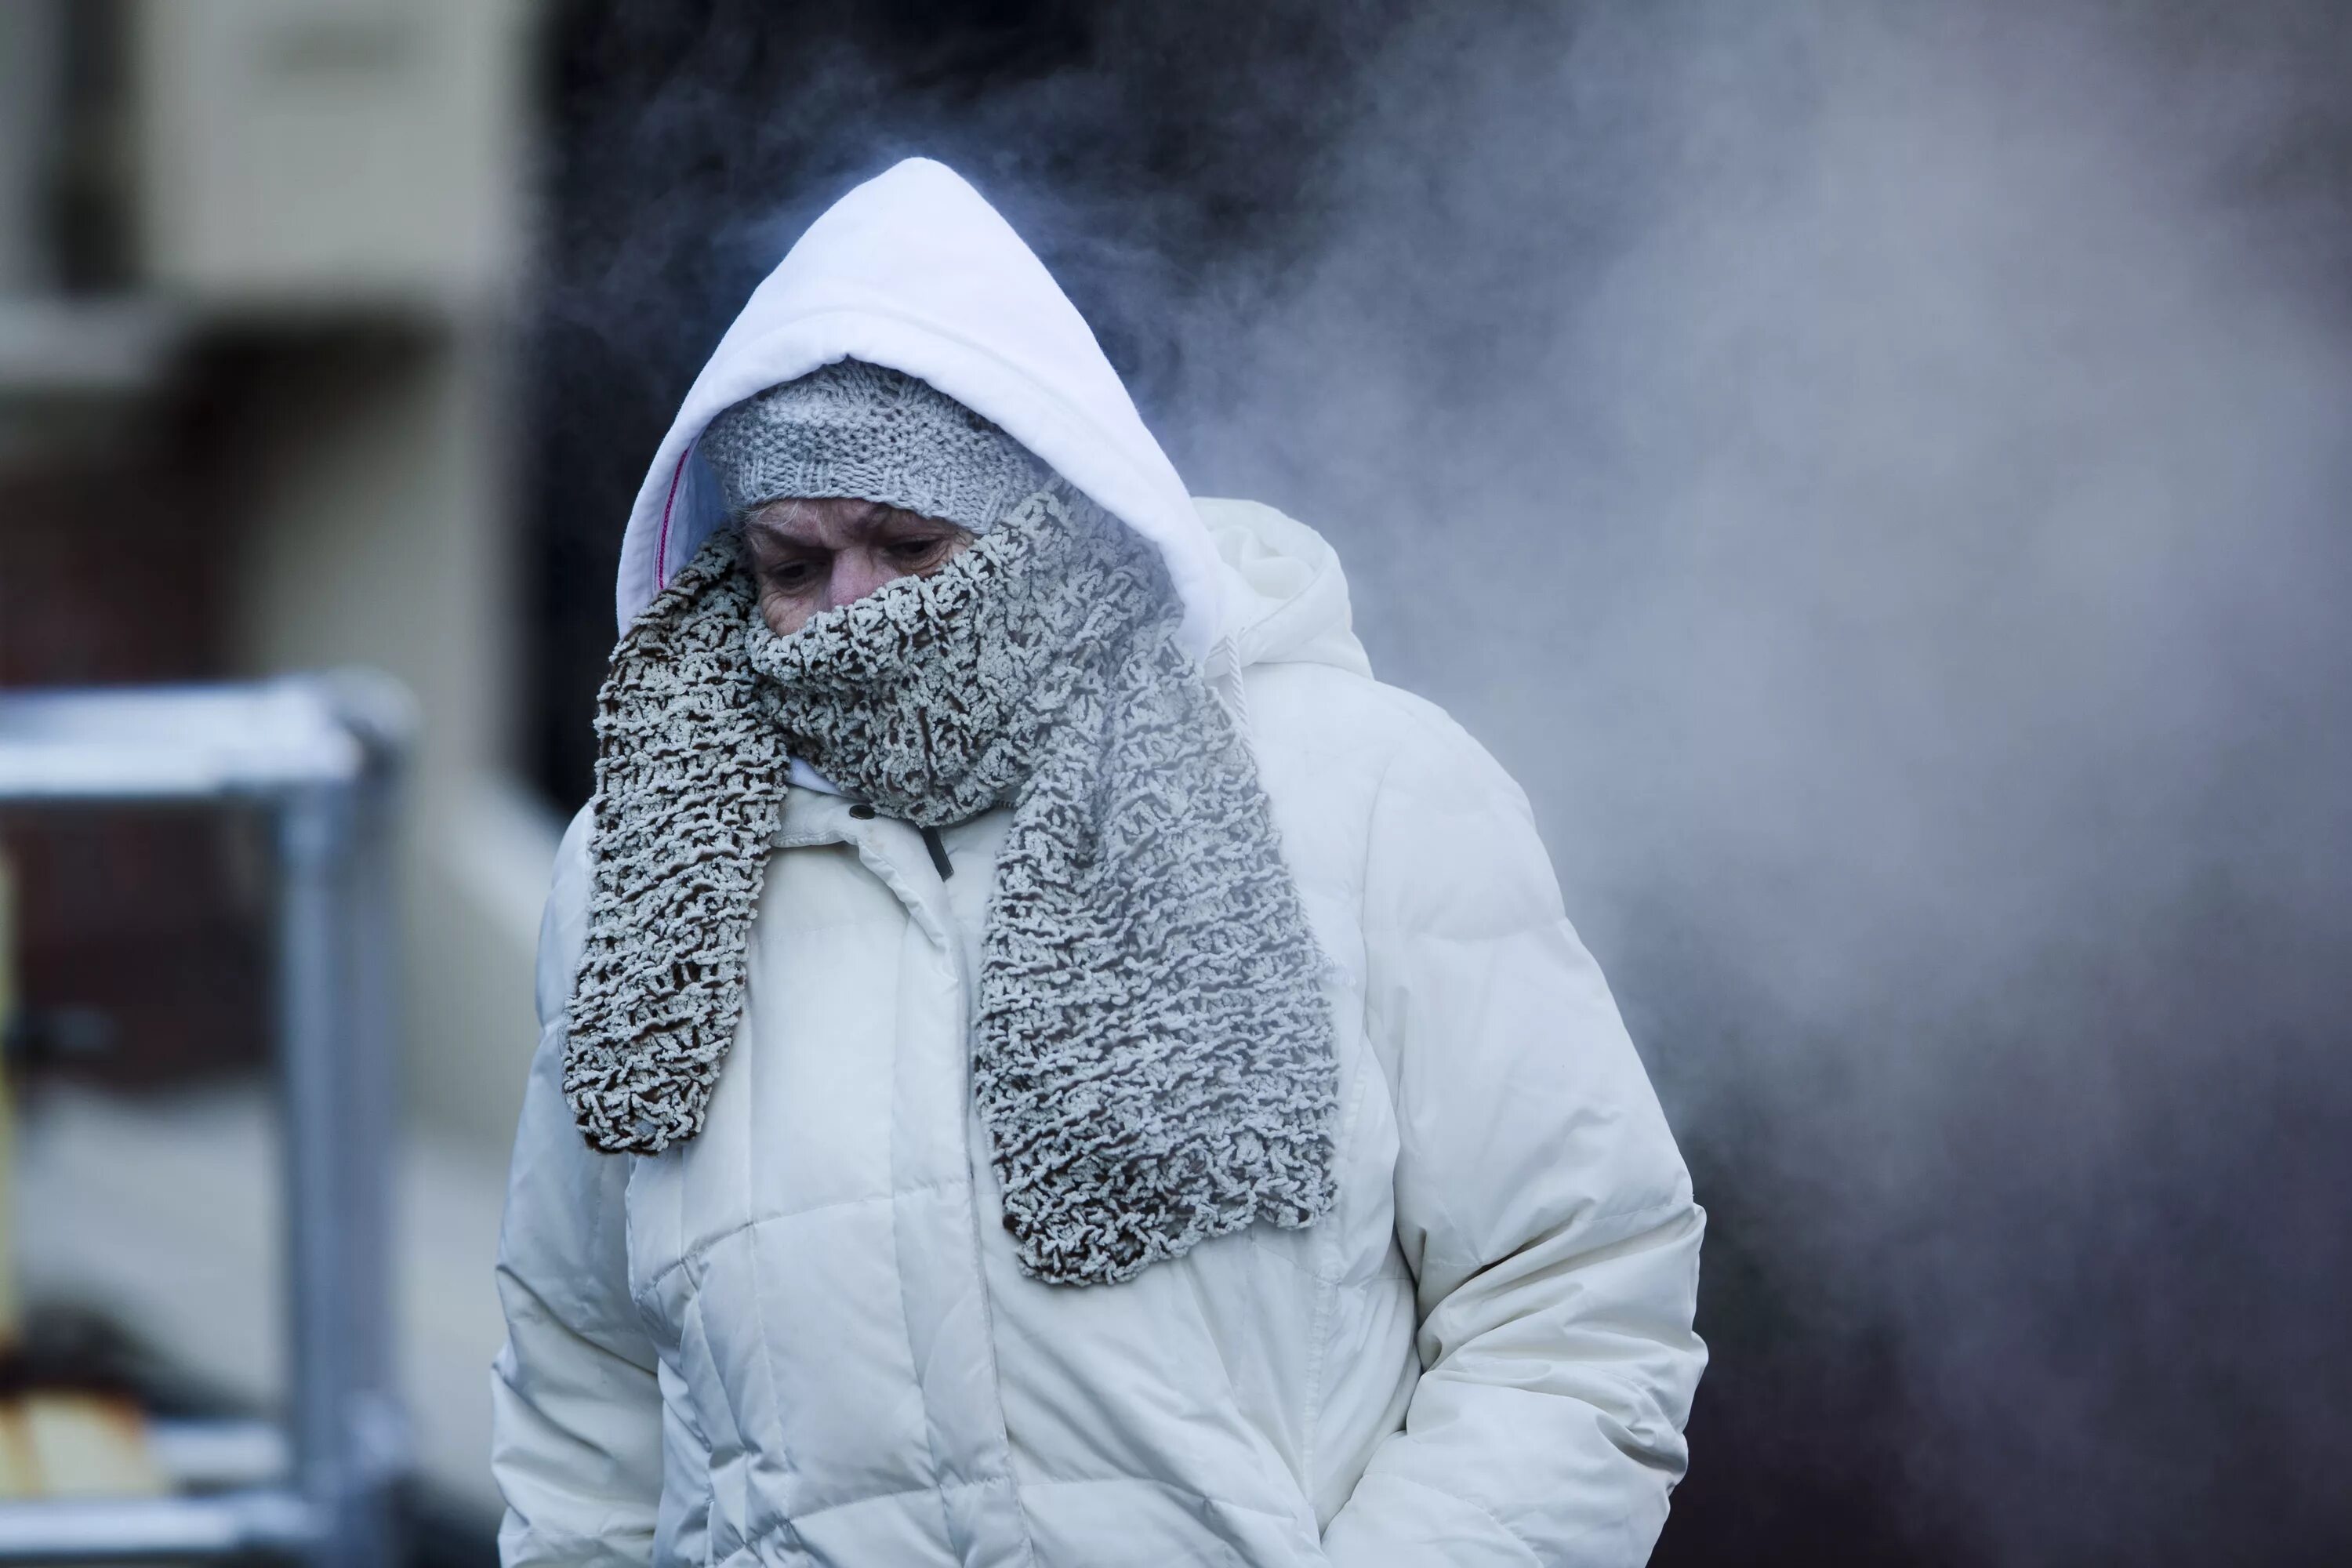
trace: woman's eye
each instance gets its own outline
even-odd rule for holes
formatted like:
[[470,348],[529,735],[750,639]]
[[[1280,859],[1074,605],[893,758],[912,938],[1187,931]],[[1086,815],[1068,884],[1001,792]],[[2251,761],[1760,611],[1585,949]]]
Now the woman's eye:
[[813,582],[814,574],[814,568],[806,563],[795,562],[774,564],[766,568],[762,574],[771,586],[789,592],[795,592],[805,588]]

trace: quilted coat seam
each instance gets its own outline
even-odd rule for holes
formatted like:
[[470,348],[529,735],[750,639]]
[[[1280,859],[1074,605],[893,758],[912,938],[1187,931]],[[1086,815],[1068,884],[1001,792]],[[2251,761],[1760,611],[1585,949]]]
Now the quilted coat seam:
[[[1329,1361],[1328,1339],[1337,1300],[1337,1270],[1318,1267],[1315,1274],[1314,1306],[1310,1322],[1311,1358],[1299,1412],[1301,1436],[1300,1466],[1302,1485],[1310,1486],[1315,1474],[1316,1441],[1324,1378]],[[1342,1161],[1354,1145],[1370,1068],[1378,1068],[1376,1062],[1358,1065],[1355,1087],[1337,1141]],[[1325,1227],[1318,1250],[1336,1258],[1339,1213],[1335,1213],[1335,1223]]]
[[1399,1054],[1381,1050],[1371,999],[1378,992],[1368,983],[1372,973],[1373,936],[1376,930],[1370,906],[1372,865],[1379,837],[1378,829],[1391,773],[1403,752],[1401,743],[1385,760],[1371,792],[1365,819],[1364,846],[1356,875],[1357,929],[1360,963],[1367,981],[1364,1009],[1365,1044],[1382,1076],[1393,1108],[1402,1121],[1402,1062]]
[[[693,1389],[693,1381],[681,1364],[675,1373],[682,1394],[677,1417],[689,1436],[700,1445],[702,1452],[701,1500],[698,1510],[688,1509],[683,1517],[691,1521],[698,1511],[698,1526],[706,1563],[714,1549],[713,1521],[720,1509],[714,1462],[719,1449],[703,1421]],[[699,1289],[687,1303],[681,1320],[688,1313],[702,1316]],[[663,1489],[666,1493],[668,1487],[668,1465],[665,1455]],[[681,1363],[685,1324],[681,1321]],[[665,1410],[670,1407],[665,1392]],[[703,1331],[707,1342],[707,1325]]]
[[[678,1376],[689,1405],[688,1427],[703,1446],[703,1496],[701,1529],[706,1559],[715,1548],[719,1524],[724,1522],[739,1543],[743,1542],[744,1510],[739,1503],[730,1510],[721,1506],[720,1476],[731,1466],[739,1470],[752,1460],[752,1442],[722,1398],[715,1415],[724,1420],[727,1438],[723,1443],[711,1436],[717,1422],[702,1419],[703,1405],[694,1393],[695,1377],[682,1363],[689,1320],[700,1321],[699,1335],[706,1356],[710,1343],[703,1279],[698,1277],[690,1279],[691,1293],[680,1314],[680,1363]],[[663,1487],[667,1490],[669,1474],[665,1458]]]
[[956,1175],[908,1184],[885,1193],[828,1201],[749,1218],[701,1240],[682,1251],[680,1256],[648,1277],[643,1286],[631,1293],[641,1311],[655,1310],[658,1321],[657,1304],[649,1300],[659,1286],[676,1273],[704,1258],[712,1248],[749,1231],[793,1219],[856,1205],[895,1201],[902,1195],[969,1185],[969,1175]]
[[1397,1471],[1386,1471],[1380,1473],[1382,1482],[1401,1483],[1432,1492],[1469,1508],[1491,1522],[1503,1537],[1516,1546],[1536,1568],[1544,1568],[1544,1559],[1520,1534],[1491,1510],[1477,1500],[1415,1476]]
[[[1002,1444],[1005,1468],[1000,1479],[1008,1489],[1008,1499],[1021,1532],[1024,1562],[1036,1568],[1037,1553],[1030,1521],[1012,1472],[1012,1443],[1004,1409],[1003,1379],[998,1350],[994,1307],[987,1282],[986,1261],[977,1199],[977,1179],[969,1173],[975,1154],[971,1143],[971,1119],[967,1115],[963,1124],[967,1173],[962,1182],[964,1230],[970,1247],[973,1289],[981,1318],[982,1348],[986,1360],[988,1386],[994,1400],[997,1438]],[[978,991],[977,976],[970,973],[960,946],[950,942],[944,949],[950,968],[963,992],[962,1031],[969,1049]]]
[[1103,1477],[1050,1477],[1023,1480],[1017,1483],[1017,1489],[1097,1486],[1139,1486],[1172,1493],[1258,1517],[1279,1521],[1296,1526],[1303,1522],[1297,1512],[1265,1508],[1171,1482],[1142,1477],[1122,1475]]
[[[756,1333],[771,1411],[781,1412],[783,1405],[782,1388],[775,1370],[773,1352],[765,1307],[768,1296],[762,1274],[757,1237],[748,1226],[739,1233],[746,1235],[746,1260],[753,1288],[760,1331]],[[756,1140],[743,1140],[744,1191],[756,1191],[752,1163],[759,1145]],[[792,1468],[790,1455],[780,1442],[757,1446],[777,1449],[773,1456],[788,1479]],[[755,1472],[761,1456],[752,1455],[749,1460]],[[746,1448],[755,1447],[747,1436]]]
[[1370,898],[1373,858],[1377,848],[1377,829],[1389,785],[1389,779],[1402,753],[1402,746],[1399,745],[1381,764],[1381,772],[1373,785],[1367,812],[1363,851],[1360,860],[1356,880],[1359,931],[1368,937],[1371,929]]
[[1242,1233],[1244,1239],[1261,1256],[1278,1261],[1312,1284],[1322,1284],[1342,1289],[1367,1290],[1401,1279],[1412,1281],[1410,1271],[1385,1268],[1375,1273],[1351,1278],[1337,1271],[1328,1274],[1253,1237],[1247,1233]]
[[[531,1525],[518,1536],[508,1552],[510,1557],[520,1554],[526,1560],[534,1547],[542,1560],[592,1564],[601,1562],[627,1563],[650,1560],[656,1533],[651,1530],[620,1531],[564,1530]],[[617,1549],[624,1539],[633,1542],[641,1538],[647,1551],[642,1559]]]
[[996,1477],[965,1480],[946,1480],[865,1493],[795,1512],[761,1531],[758,1540],[762,1542],[824,1515],[869,1504],[920,1496],[940,1497],[948,1492],[1015,1487],[1010,1477]]
[[1363,928],[1368,940],[1374,935],[1411,937],[1415,940],[1462,945],[1490,943],[1518,936],[1553,930],[1570,923],[1564,915],[1555,910],[1524,921],[1486,930],[1468,931],[1441,931],[1399,921]]
[[[903,1256],[902,1215],[894,1191],[888,1215],[892,1275],[897,1283],[902,1339],[907,1352],[908,1367],[922,1410],[925,1447],[934,1484],[930,1489],[937,1510],[941,1538],[961,1557],[967,1543],[960,1542],[940,1483],[948,1473],[940,1456],[940,1435],[930,1394],[922,1374],[926,1362],[915,1346],[912,1310],[908,1299],[909,1280]],[[907,1026],[905,986],[893,987],[893,1014],[888,1037],[894,1042],[903,1042]],[[898,1159],[903,1119],[894,1112],[889,1119],[890,1157],[894,1172]],[[903,1064],[905,1056],[898,1053],[897,1060]]]
[[[1601,1209],[1584,1217],[1582,1223],[1588,1227],[1602,1224],[1629,1221],[1639,1222],[1662,1221],[1696,1206],[1695,1194],[1685,1190],[1667,1198],[1611,1209]],[[1621,1241],[1633,1239],[1646,1233],[1645,1228],[1630,1229]]]

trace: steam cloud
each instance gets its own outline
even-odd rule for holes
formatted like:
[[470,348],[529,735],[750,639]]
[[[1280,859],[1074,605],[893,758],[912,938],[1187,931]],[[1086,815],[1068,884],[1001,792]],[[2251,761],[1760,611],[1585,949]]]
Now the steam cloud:
[[[666,292],[723,321],[749,275],[854,174],[918,149],[963,166],[1044,252],[1097,325],[1194,489],[1275,500],[1339,546],[1377,669],[1444,702],[1508,764],[1535,799],[1577,921],[1611,973],[1715,1214],[1702,1318],[1718,1352],[1694,1429],[1695,1466],[1660,1561],[1773,1560],[1801,1546],[1884,1560],[1966,1563],[2313,1561],[2352,1542],[2346,1340],[2352,1089],[2347,1062],[2352,502],[2352,20],[2327,7],[1627,5],[1353,9],[1345,26],[1264,27],[1231,46],[1138,23],[1175,86],[1124,78],[1100,56],[1045,62],[980,101],[952,100],[832,52],[744,136],[807,153],[788,202],[732,184],[703,193],[706,273],[606,275],[555,307],[587,321]],[[1167,127],[1190,116],[1223,135],[1167,175]],[[671,91],[633,132],[714,110]],[[1258,141],[1263,178],[1217,151]]]
[[[2279,59],[2167,57],[2188,37],[2057,19],[1821,7],[1616,11],[1451,39],[1409,37],[1383,61],[1318,251],[1225,347],[1223,384],[1181,414],[1192,478],[1284,500],[1339,539],[1380,668],[1444,700],[1504,756],[1539,803],[1575,912],[1611,969],[1721,1218],[1708,1320],[1749,1441],[1696,1449],[1694,1504],[1719,1465],[1774,1465],[1775,1449],[1867,1474],[1907,1550],[1959,1562],[2181,1561],[2347,1539],[2333,1464],[2347,1455],[2342,1300],[2347,1156],[2345,723],[2352,378],[2340,211],[2321,241],[2294,194],[2258,186],[2318,84]],[[1842,1383],[1885,1376],[1892,1401],[1841,1414]]]

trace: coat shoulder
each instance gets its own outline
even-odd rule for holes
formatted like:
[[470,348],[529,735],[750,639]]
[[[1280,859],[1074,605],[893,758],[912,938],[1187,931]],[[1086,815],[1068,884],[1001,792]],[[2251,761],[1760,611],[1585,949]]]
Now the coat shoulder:
[[1323,665],[1269,666],[1244,673],[1251,745],[1301,891],[1339,930],[1373,925],[1486,931],[1558,918],[1559,896],[1525,795],[1489,753],[1434,702],[1367,677]]
[[1524,793],[1487,750],[1438,704],[1418,695],[1364,675],[1323,664],[1296,663],[1252,667],[1244,674],[1253,745],[1265,765],[1297,763],[1319,768],[1326,782],[1368,776],[1373,786],[1395,797],[1436,796],[1507,806],[1521,816],[1528,812]]

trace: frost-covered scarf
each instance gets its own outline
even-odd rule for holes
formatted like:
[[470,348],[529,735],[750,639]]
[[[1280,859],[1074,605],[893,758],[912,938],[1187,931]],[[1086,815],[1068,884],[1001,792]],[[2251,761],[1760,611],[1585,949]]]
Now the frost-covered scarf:
[[1012,805],[985,930],[971,1077],[1021,1265],[1038,1279],[1076,1284],[1115,1281],[1259,1219],[1300,1227],[1331,1205],[1336,1066],[1317,951],[1279,850],[1268,804],[1242,736],[1174,638],[1180,610],[1156,552],[1072,491],[1039,492],[931,577],[902,579],[779,638],[765,627],[730,536],[712,540],[622,640],[601,697],[589,930],[571,1010],[564,1089],[588,1142],[605,1152],[655,1152],[697,1133],[740,1017],[749,930],[793,755],[890,816],[934,828]]

